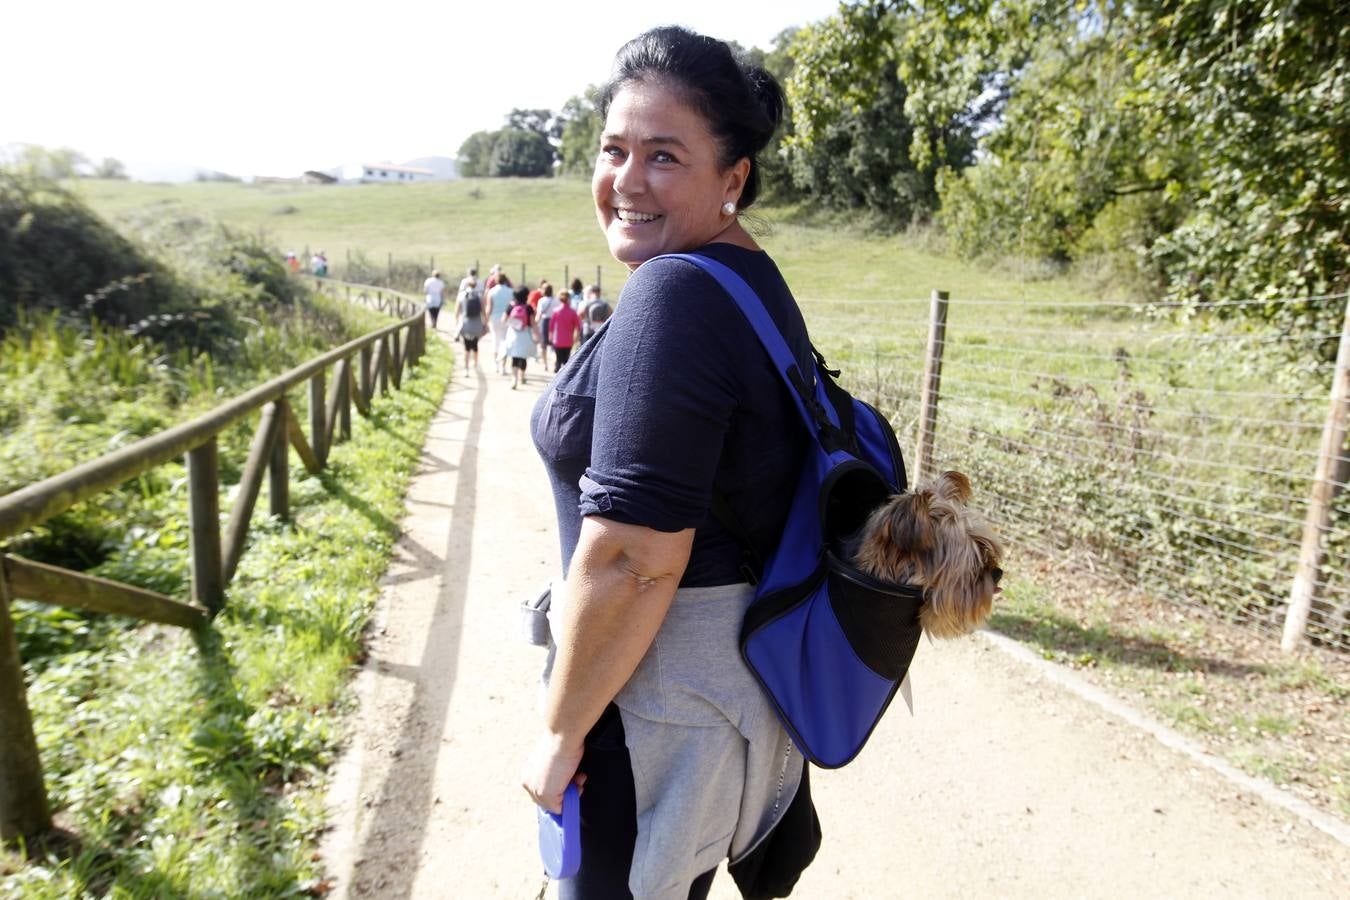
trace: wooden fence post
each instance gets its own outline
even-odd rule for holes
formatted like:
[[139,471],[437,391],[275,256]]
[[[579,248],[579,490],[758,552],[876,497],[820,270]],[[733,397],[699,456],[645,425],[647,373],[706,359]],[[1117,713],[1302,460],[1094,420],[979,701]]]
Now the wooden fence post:
[[219,514],[219,490],[217,437],[213,434],[205,443],[187,452],[187,462],[189,485],[191,577],[193,599],[215,616],[224,606],[224,589]]
[[360,348],[359,390],[363,401],[360,407],[364,407],[363,412],[369,415],[369,405],[373,391],[372,366],[373,348],[371,343],[366,343]]
[[386,334],[380,340],[380,349],[376,359],[377,367],[377,377],[380,396],[387,396],[389,392],[389,369],[391,358],[390,336]]
[[352,381],[351,360],[349,356],[340,363],[341,385],[339,391],[339,432],[341,441],[348,441],[351,437],[351,409],[352,401],[350,388]]
[[387,263],[387,269],[386,286],[393,287],[392,278],[392,252],[388,252]]
[[921,402],[916,453],[915,480],[932,476],[932,469],[942,364],[949,296],[948,292],[933,290],[932,295],[929,333],[923,380],[921,388]]
[[11,600],[4,573],[3,556],[0,556],[0,842],[9,843],[21,838],[33,837],[50,830],[52,823],[40,759],[26,697],[25,681],[10,609]]
[[1298,565],[1291,590],[1281,643],[1282,651],[1293,652],[1302,644],[1309,615],[1320,583],[1319,572],[1325,560],[1324,539],[1330,528],[1332,505],[1338,486],[1335,476],[1341,468],[1338,464],[1346,446],[1348,410],[1350,406],[1350,294],[1348,297],[1330,395],[1330,403],[1325,423],[1305,521]]
[[310,445],[320,469],[326,464],[327,448],[325,442],[325,422],[326,418],[325,399],[325,374],[321,370],[310,379],[309,409],[310,413]]
[[270,461],[277,431],[277,404],[273,402],[264,406],[246,461],[223,541],[223,580],[226,584],[232,580],[244,550],[244,544],[250,525],[252,515],[265,471]]
[[276,413],[277,423],[274,435],[269,466],[269,510],[272,515],[284,519],[289,517],[289,445],[287,433],[287,417],[294,414],[288,412],[289,403],[283,395],[276,402]]
[[595,282],[597,289],[602,289],[602,268],[599,264],[596,267],[596,282]]

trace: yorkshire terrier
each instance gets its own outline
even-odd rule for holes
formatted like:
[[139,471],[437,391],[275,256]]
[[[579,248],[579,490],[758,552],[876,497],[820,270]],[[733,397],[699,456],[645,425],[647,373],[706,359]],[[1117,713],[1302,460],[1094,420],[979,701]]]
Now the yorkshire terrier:
[[884,582],[924,588],[925,600],[920,611],[921,626],[934,638],[954,638],[975,630],[990,614],[994,596],[1000,592],[1002,546],[998,538],[982,515],[966,505],[973,494],[969,480],[961,472],[945,471],[935,480],[919,484],[913,491],[895,495],[872,513],[855,542],[854,563],[867,574]]

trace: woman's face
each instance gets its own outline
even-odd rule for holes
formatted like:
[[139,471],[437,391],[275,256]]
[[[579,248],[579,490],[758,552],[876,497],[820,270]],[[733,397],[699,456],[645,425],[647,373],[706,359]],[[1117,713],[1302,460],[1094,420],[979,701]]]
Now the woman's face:
[[658,254],[688,251],[714,240],[736,224],[736,216],[722,213],[723,203],[738,200],[750,165],[745,158],[724,171],[719,164],[718,147],[703,118],[661,82],[628,82],[615,94],[606,119],[592,184],[598,219],[614,257],[632,269]]

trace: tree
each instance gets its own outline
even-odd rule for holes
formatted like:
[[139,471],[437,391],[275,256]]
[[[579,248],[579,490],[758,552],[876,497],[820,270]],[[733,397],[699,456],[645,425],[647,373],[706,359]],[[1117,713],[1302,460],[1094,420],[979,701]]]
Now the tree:
[[491,157],[496,136],[496,132],[479,131],[470,135],[462,144],[459,150],[457,159],[461,174],[466,177],[484,177],[489,175]]
[[561,162],[560,170],[561,174],[584,175],[589,176],[593,170],[599,149],[600,137],[604,124],[596,107],[599,90],[595,85],[589,85],[582,95],[569,98],[558,115],[562,125],[559,153]]
[[879,4],[843,8],[835,17],[799,30],[787,47],[794,64],[787,85],[794,132],[784,140],[793,183],[811,196],[837,208],[865,208],[893,226],[928,217],[936,204],[936,173],[942,165],[962,166],[970,161],[974,144],[969,125],[956,118],[935,131],[917,154],[916,130],[907,116],[909,89],[901,77],[895,49],[906,24]]
[[92,177],[102,179],[126,180],[128,176],[122,162],[114,158],[106,157],[94,169]]
[[506,117],[505,128],[534,132],[540,135],[551,142],[561,139],[563,123],[548,109],[524,109],[514,108]]
[[77,177],[83,167],[88,166],[88,160],[84,155],[70,148],[49,149],[35,144],[19,144],[10,149],[8,167],[36,178],[50,180],[59,180]]
[[553,149],[545,138],[537,132],[514,128],[507,128],[498,132],[492,148],[487,174],[493,177],[537,177],[550,175],[552,171]]

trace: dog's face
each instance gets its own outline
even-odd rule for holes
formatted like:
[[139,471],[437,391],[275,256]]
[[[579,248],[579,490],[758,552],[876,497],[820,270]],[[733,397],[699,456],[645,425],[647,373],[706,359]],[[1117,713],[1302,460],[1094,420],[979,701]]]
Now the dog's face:
[[966,505],[972,495],[969,480],[960,472],[946,471],[936,480],[918,485],[913,492],[897,495],[873,513],[864,529],[855,561],[861,569],[884,581],[925,588],[926,600],[921,612],[922,626],[935,638],[955,637],[972,631],[988,617],[998,585],[1002,549],[999,540],[984,518]]

